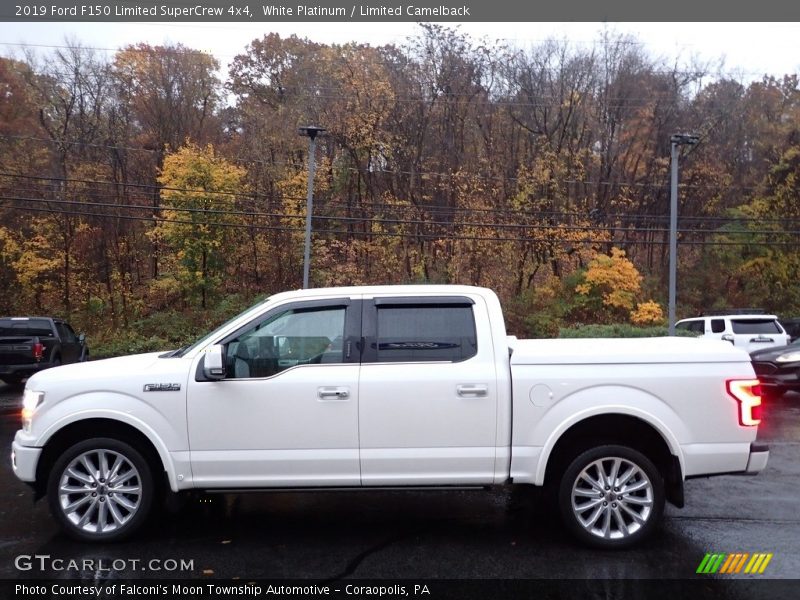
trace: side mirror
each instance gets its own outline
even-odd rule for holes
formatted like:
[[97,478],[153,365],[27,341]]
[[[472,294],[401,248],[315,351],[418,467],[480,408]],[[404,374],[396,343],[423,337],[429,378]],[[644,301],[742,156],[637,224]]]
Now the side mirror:
[[80,333],[78,336],[78,342],[82,344],[85,342],[86,337],[84,333]]
[[731,334],[724,334],[721,336],[721,340],[731,342],[729,343],[734,344],[734,336]]
[[225,350],[223,345],[215,344],[206,349],[204,356],[203,373],[206,378],[210,380],[222,380],[225,376]]

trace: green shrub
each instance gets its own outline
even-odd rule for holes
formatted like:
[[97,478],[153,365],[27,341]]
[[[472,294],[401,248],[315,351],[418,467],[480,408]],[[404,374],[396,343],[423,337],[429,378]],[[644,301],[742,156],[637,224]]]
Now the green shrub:
[[[563,338],[631,338],[654,337],[662,337],[668,335],[668,328],[664,326],[652,327],[639,327],[625,323],[619,323],[615,324],[601,324],[580,325],[573,327],[559,329],[558,337]],[[696,337],[696,334],[690,332],[678,330],[675,334],[680,337]]]
[[176,349],[190,344],[228,320],[264,298],[263,294],[255,299],[238,295],[230,295],[211,308],[204,311],[182,312],[175,310],[155,312],[134,322],[126,329],[108,330],[88,335],[88,341],[91,358],[104,358],[157,351]]
[[169,349],[170,345],[167,341],[157,337],[143,338],[130,334],[106,339],[102,338],[90,340],[90,356],[94,359],[106,358]]

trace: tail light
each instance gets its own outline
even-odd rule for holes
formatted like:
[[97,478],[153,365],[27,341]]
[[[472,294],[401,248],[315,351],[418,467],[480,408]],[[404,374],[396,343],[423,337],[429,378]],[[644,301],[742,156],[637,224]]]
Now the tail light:
[[739,402],[739,423],[743,426],[757,426],[761,421],[761,415],[762,403],[760,383],[758,379],[735,379],[726,381],[726,387],[729,395]]
[[43,359],[44,350],[44,346],[41,342],[37,342],[33,344],[33,353],[34,357],[37,361]]

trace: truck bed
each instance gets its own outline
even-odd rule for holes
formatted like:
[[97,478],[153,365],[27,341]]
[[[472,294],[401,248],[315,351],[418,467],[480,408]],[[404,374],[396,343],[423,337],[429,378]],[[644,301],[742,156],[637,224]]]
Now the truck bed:
[[638,364],[749,362],[749,355],[727,342],[695,338],[679,338],[673,337],[618,339],[614,338],[527,339],[522,340],[510,336],[509,345],[512,351],[511,365],[572,364]]

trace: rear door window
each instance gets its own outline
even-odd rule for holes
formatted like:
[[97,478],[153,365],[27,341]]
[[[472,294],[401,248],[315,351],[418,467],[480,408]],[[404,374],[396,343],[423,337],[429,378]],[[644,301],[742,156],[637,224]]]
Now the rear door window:
[[377,338],[375,344],[377,362],[416,362],[439,361],[456,362],[468,359],[477,354],[477,338],[475,322],[471,305],[411,305],[393,306],[389,305],[377,307]]
[[711,319],[711,329],[712,333],[723,333],[725,330],[725,323],[724,319]]

